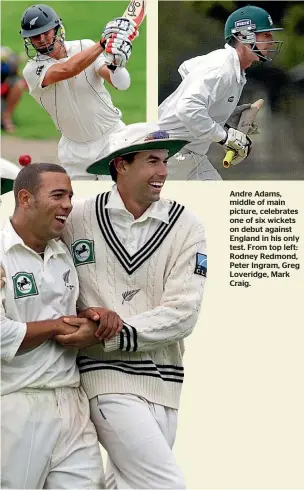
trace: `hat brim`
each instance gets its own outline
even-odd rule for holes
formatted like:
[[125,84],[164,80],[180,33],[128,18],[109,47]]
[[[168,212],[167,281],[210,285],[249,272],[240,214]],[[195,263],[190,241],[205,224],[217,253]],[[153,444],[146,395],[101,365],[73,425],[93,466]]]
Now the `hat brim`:
[[147,150],[155,149],[168,150],[168,159],[179,151],[183,147],[190,142],[186,140],[162,139],[160,140],[149,140],[144,143],[136,144],[120,149],[97,161],[91,165],[85,171],[90,174],[101,175],[110,175],[110,163],[117,157],[136,152],[149,151]]

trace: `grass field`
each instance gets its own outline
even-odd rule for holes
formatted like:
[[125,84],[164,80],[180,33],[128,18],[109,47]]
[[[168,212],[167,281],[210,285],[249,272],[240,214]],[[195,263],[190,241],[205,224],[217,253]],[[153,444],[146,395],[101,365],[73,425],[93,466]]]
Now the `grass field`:
[[[55,1],[47,2],[58,14],[62,19],[65,27],[67,40],[87,39],[98,40],[105,24],[111,19],[122,15],[128,3],[127,1],[102,1]],[[144,22],[141,27],[139,36],[134,42],[132,55],[128,64],[128,69],[131,75],[132,83],[128,91],[119,92],[107,84],[107,88],[111,94],[114,104],[122,111],[123,121],[127,124],[146,120],[146,23]],[[18,128],[14,136],[25,138],[39,139],[58,138],[59,135],[50,117],[29,94],[25,93],[16,111],[15,120]],[[24,52],[23,43],[19,33],[21,16],[25,9],[35,3],[26,1],[5,1],[1,2],[2,20],[2,45],[10,47],[18,53]]]

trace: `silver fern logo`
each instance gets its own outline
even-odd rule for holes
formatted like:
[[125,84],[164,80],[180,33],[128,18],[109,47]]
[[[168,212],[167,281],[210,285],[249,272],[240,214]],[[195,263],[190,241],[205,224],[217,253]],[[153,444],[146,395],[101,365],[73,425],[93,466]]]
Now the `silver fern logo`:
[[66,288],[70,290],[70,291],[74,289],[74,285],[71,285],[70,282],[70,270],[69,270],[63,274],[63,278],[65,285]]
[[29,22],[29,23],[32,28],[35,24],[38,18],[38,16],[34,18]]
[[140,289],[136,289],[134,290],[130,290],[123,293],[122,294],[123,299],[122,304],[126,301],[131,301],[134,296],[140,291]]

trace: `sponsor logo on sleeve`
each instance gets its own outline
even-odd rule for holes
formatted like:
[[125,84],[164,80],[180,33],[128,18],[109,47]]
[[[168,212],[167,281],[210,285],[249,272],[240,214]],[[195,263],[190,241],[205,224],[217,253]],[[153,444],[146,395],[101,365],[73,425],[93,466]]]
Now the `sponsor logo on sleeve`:
[[195,269],[194,273],[205,277],[207,276],[207,256],[206,254],[198,253],[196,255],[196,262]]
[[72,254],[75,266],[83,265],[86,264],[95,263],[94,241],[86,239],[79,239],[72,244]]

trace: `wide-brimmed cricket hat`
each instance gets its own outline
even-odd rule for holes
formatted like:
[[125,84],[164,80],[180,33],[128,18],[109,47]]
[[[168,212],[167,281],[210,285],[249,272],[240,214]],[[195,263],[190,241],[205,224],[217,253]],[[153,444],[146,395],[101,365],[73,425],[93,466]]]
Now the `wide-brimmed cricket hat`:
[[137,123],[126,126],[121,130],[111,134],[109,138],[109,153],[105,156],[94,163],[87,168],[87,173],[98,175],[110,175],[110,163],[117,157],[132,153],[152,150],[153,149],[163,149],[168,150],[168,158],[179,152],[182,147],[189,143],[188,140],[172,138],[166,131],[160,130],[157,125],[149,123]]

